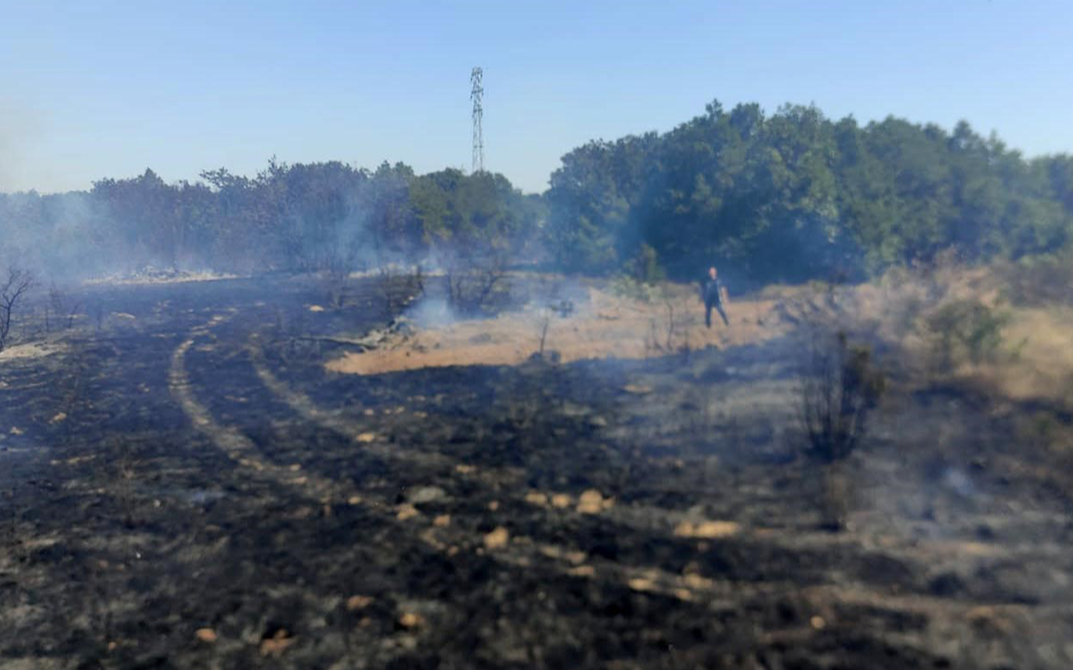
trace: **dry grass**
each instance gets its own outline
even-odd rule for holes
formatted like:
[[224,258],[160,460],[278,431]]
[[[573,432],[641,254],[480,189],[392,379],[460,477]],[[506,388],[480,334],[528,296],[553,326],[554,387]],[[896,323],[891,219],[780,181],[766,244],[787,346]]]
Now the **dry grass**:
[[34,359],[65,351],[66,347],[64,344],[51,342],[33,342],[11,346],[0,352],[0,361],[20,359]]
[[[994,395],[1020,400],[1068,401],[1073,390],[1073,307],[1063,304],[1023,306],[1004,300],[1008,279],[1001,270],[986,268],[949,268],[937,276],[906,279],[904,275],[891,277],[855,290],[858,319],[872,322],[881,338],[899,345],[908,360],[932,363],[932,371],[953,380],[971,384]],[[934,338],[925,325],[928,317],[944,307],[958,301],[972,301],[1004,313],[1009,318],[1001,331],[1001,341],[996,350],[982,360],[959,360],[939,371],[934,370],[936,355]]]
[[725,347],[761,341],[786,333],[792,327],[776,315],[778,297],[731,303],[728,309],[731,325],[715,324],[710,330],[703,324],[703,305],[689,287],[669,287],[669,299],[650,302],[616,296],[596,288],[588,288],[588,300],[569,316],[548,318],[546,310],[531,308],[501,315],[493,319],[464,319],[447,326],[422,330],[415,335],[374,351],[347,354],[326,364],[329,370],[344,373],[373,374],[410,369],[459,365],[513,365],[525,361],[540,350],[543,335],[545,351],[554,351],[563,363],[583,359],[620,358],[638,358],[712,346]]
[[1004,333],[1011,354],[1005,358],[977,365],[965,365],[957,373],[997,389],[1004,395],[1017,400],[1046,399],[1057,401],[1073,400],[1070,396],[1073,391],[1073,309],[1061,305],[1048,308],[1011,309],[1012,318]]
[[184,271],[173,275],[119,276],[102,277],[85,280],[81,283],[88,286],[101,285],[144,285],[171,284],[226,280],[240,278],[240,275],[225,273],[217,273],[209,271],[189,272]]
[[[342,373],[372,374],[429,367],[464,365],[515,365],[542,350],[556,353],[562,362],[607,358],[642,358],[710,347],[728,347],[760,342],[782,336],[803,325],[838,323],[855,333],[896,347],[899,365],[911,380],[924,384],[936,381],[936,374],[1017,400],[1040,399],[1073,403],[1073,307],[1062,305],[1019,307],[1002,300],[1009,279],[995,268],[970,268],[948,265],[926,271],[896,270],[871,283],[853,287],[832,288],[823,286],[769,287],[751,299],[734,301],[728,307],[731,324],[727,328],[716,322],[710,330],[703,324],[703,306],[692,287],[669,284],[662,287],[666,299],[640,300],[589,287],[587,297],[569,317],[549,316],[547,310],[534,307],[488,319],[462,319],[448,326],[425,329],[372,352],[346,354],[325,364],[330,371]],[[957,300],[975,300],[989,307],[1005,310],[1010,318],[996,354],[978,362],[962,361],[936,372],[934,334],[927,331],[927,318],[943,307]]]

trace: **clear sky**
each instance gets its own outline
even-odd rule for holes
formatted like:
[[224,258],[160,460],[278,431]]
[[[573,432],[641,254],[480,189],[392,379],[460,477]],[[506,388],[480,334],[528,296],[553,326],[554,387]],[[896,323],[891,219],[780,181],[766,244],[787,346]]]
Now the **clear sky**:
[[779,0],[462,2],[415,1],[277,2],[251,0],[162,2],[0,0],[0,191],[81,189],[102,177],[130,177],[151,167],[167,181],[195,180],[200,170],[224,166],[241,174],[254,174],[273,155],[286,162],[337,160],[373,168],[383,160],[404,161],[422,173],[448,166],[469,168],[471,135],[469,77],[472,65],[484,67],[486,165],[528,191],[541,191],[562,154],[585,141],[653,130],[664,131],[698,114],[716,97],[727,107],[755,100],[771,113],[781,102],[815,103],[829,116],[873,120],[891,114],[950,127],[962,118],[1031,155],[1073,151],[1073,7],[1069,0]]

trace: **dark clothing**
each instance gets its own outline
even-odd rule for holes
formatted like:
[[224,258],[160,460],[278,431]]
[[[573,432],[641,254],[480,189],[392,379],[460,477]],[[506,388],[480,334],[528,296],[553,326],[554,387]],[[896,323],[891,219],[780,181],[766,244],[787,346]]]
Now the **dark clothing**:
[[713,308],[717,310],[723,320],[725,325],[729,326],[729,321],[724,308],[723,301],[723,284],[718,278],[714,279],[708,278],[705,282],[702,289],[702,295],[705,305],[705,322],[707,327],[711,328],[711,312]]
[[711,326],[711,313],[713,308],[717,310],[723,320],[725,325],[729,326],[729,321],[723,305],[721,301],[717,302],[705,302],[706,308],[705,319],[706,325],[709,329]]
[[723,298],[722,294],[724,288],[722,283],[718,278],[714,279],[705,279],[702,291],[702,296],[706,304],[711,303],[717,303],[722,304]]

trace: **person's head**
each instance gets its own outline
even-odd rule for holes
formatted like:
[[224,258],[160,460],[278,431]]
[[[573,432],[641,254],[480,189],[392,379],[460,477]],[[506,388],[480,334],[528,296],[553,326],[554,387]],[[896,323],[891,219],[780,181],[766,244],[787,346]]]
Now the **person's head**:
[[710,278],[712,279],[716,279],[717,277],[717,271],[716,267],[712,266],[711,268],[710,266],[708,273]]

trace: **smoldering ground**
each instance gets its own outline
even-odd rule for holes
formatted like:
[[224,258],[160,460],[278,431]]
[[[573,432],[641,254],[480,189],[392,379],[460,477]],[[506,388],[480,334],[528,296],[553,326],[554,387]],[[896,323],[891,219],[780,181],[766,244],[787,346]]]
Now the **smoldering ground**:
[[[1028,365],[998,358],[921,383],[906,350],[881,341],[894,324],[880,285],[841,290],[789,287],[733,300],[729,330],[703,329],[694,287],[665,287],[682,320],[666,346],[664,295],[639,295],[601,283],[516,274],[508,278],[514,302],[492,319],[455,314],[372,348],[348,345],[443,293],[428,277],[423,303],[405,280],[350,279],[340,307],[325,306],[320,281],[292,277],[86,288],[108,317],[53,337],[68,347],[49,356],[2,362],[4,497],[4,657],[11,663],[134,665],[394,666],[432,664],[549,667],[605,665],[747,667],[824,663],[855,667],[1064,667],[1070,657],[1068,481],[1063,481],[1060,414],[1047,441],[1023,434],[1024,406],[978,387],[980,366]],[[847,468],[848,528],[836,533],[822,527],[822,480],[800,446],[801,325],[826,323],[872,345],[893,386]],[[359,347],[353,358],[402,360],[455,351],[451,365],[400,365],[345,375],[325,368]],[[484,365],[467,347],[520,343],[518,357]],[[538,356],[540,316],[552,318],[543,347],[563,357]]]

